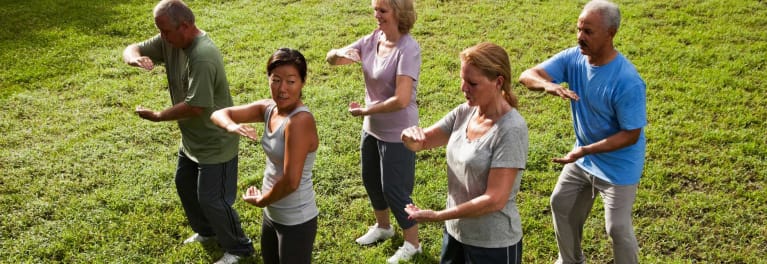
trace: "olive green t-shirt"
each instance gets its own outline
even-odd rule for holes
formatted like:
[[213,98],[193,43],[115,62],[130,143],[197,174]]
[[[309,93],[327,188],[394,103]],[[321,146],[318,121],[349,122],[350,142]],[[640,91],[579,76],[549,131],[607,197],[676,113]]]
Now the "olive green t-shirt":
[[164,64],[168,80],[170,96],[173,105],[184,102],[192,106],[205,108],[203,113],[196,117],[184,119],[177,121],[182,134],[181,149],[190,159],[201,164],[216,164],[228,161],[237,156],[239,136],[229,133],[215,125],[210,119],[212,112],[233,105],[226,76],[222,57],[218,49],[205,32],[197,36],[191,45],[185,49],[174,48],[158,35],[139,44],[140,53],[152,59],[155,64]]

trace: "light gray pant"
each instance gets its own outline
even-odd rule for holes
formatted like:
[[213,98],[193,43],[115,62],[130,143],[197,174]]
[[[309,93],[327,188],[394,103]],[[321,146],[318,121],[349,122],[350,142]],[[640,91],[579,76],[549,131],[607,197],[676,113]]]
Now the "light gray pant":
[[581,245],[583,226],[592,208],[596,191],[601,196],[604,205],[606,230],[612,241],[615,264],[638,263],[638,244],[633,229],[632,218],[632,206],[635,200],[638,184],[630,185],[615,185],[595,177],[571,162],[563,168],[551,197],[551,206],[554,225],[559,251],[559,263],[567,264],[572,263],[585,263]]

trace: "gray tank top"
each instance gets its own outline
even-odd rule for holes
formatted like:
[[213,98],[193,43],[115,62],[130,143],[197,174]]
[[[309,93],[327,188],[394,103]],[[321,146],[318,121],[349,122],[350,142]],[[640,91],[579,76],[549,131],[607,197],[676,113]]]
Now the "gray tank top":
[[[315,199],[315,193],[313,189],[312,174],[312,170],[316,157],[316,151],[307,154],[303,169],[299,186],[296,191],[276,202],[268,206],[264,209],[266,216],[274,222],[284,225],[295,225],[304,223],[316,217],[319,213]],[[272,105],[267,108],[265,115],[265,127],[261,142],[262,147],[266,155],[266,165],[262,185],[265,192],[271,189],[279,178],[283,176],[285,144],[285,139],[284,135],[286,122],[294,115],[303,111],[311,113],[305,105],[297,108],[280,124],[273,131],[269,132],[269,124],[272,111],[276,109],[276,105]]]

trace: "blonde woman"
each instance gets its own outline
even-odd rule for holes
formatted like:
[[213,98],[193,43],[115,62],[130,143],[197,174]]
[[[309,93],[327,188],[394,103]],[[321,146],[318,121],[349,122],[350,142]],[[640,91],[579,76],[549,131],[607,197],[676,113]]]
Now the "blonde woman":
[[516,204],[516,197],[520,187],[522,174],[526,164],[528,149],[528,129],[524,119],[517,110],[517,100],[511,89],[511,75],[509,59],[504,49],[492,43],[480,43],[461,52],[461,90],[466,100],[429,128],[411,127],[403,131],[401,137],[406,147],[415,152],[446,145],[448,191],[446,208],[438,211],[423,209],[411,204],[406,208],[410,218],[419,222],[445,222],[441,259],[441,263],[521,263],[522,247],[521,219]]
[[402,145],[400,134],[403,129],[418,124],[418,109],[416,103],[416,93],[420,70],[421,61],[419,45],[409,33],[414,24],[416,17],[413,0],[373,0],[372,4],[376,21],[378,26],[372,33],[361,38],[346,47],[329,51],[326,60],[333,65],[341,65],[359,62],[362,66],[366,89],[365,103],[350,102],[348,110],[351,115],[364,117],[361,139],[361,156],[362,178],[373,208],[376,224],[370,227],[367,233],[355,241],[362,245],[369,245],[394,236],[394,230],[389,221],[389,213],[393,214],[399,226],[403,229],[404,244],[387,262],[392,263],[410,259],[414,255],[421,252],[417,223],[407,217],[404,207],[412,201],[410,196],[413,190],[415,165],[415,154]]

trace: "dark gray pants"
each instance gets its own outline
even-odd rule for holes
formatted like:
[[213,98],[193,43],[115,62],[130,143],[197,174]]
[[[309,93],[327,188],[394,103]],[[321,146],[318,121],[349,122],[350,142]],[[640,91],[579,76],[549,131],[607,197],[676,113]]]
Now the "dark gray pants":
[[183,152],[179,151],[178,162],[175,181],[178,194],[182,203],[187,219],[193,231],[203,236],[215,236],[222,248],[232,254],[244,256],[251,255],[254,251],[252,242],[243,232],[237,212],[232,207],[236,196],[237,178],[237,169],[238,158],[236,157],[224,163],[216,164],[198,164],[187,157]]
[[412,203],[411,195],[414,187],[415,169],[415,153],[406,148],[403,143],[393,143],[381,141],[363,131],[361,139],[362,180],[374,209],[381,210],[390,209],[402,230],[407,229],[415,225],[416,221],[408,219],[408,215],[404,209],[406,205]]
[[507,247],[499,248],[486,248],[467,245],[460,242],[450,235],[447,231],[443,229],[443,234],[442,251],[440,259],[440,264],[482,264],[486,263],[509,264],[518,264],[522,263],[522,250],[523,244],[521,238],[518,243]]
[[284,225],[271,221],[264,212],[262,220],[261,248],[264,264],[307,264],[311,263],[313,244],[316,236],[318,225],[317,216],[304,223],[291,226]]

